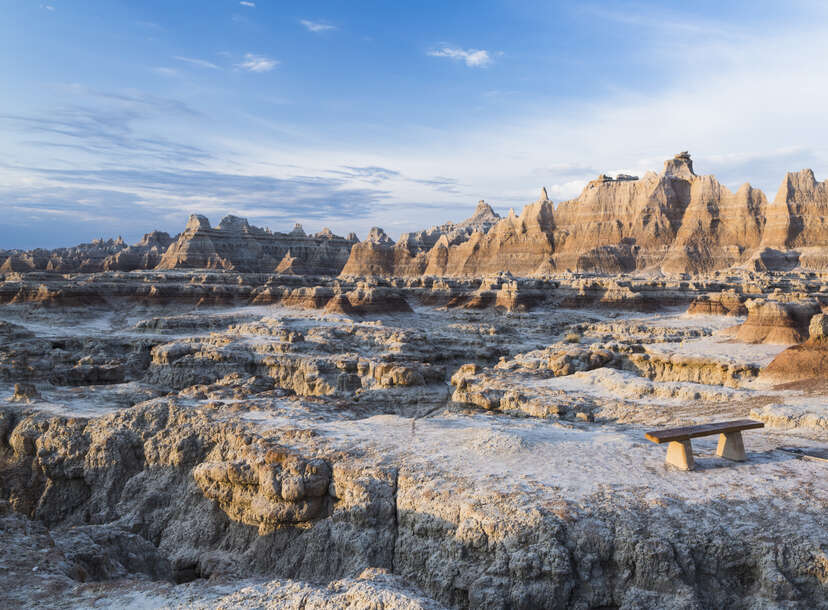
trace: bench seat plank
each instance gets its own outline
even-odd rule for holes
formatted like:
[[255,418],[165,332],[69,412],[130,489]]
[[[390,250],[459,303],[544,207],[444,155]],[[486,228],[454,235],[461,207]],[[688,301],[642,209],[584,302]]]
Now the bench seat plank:
[[652,442],[659,443],[687,440],[698,437],[711,435],[719,433],[726,434],[743,430],[763,428],[765,424],[754,420],[744,419],[739,420],[683,427],[671,429],[646,432],[645,437]]

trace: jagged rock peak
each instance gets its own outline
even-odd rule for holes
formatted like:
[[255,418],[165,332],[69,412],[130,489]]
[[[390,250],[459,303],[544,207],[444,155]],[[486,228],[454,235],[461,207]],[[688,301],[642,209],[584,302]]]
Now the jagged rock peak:
[[306,234],[301,224],[299,223],[295,223],[294,228],[291,230],[290,235],[297,236],[302,236],[302,237],[306,236]]
[[393,245],[393,240],[386,234],[382,228],[378,227],[372,227],[366,240],[376,244]]
[[211,227],[209,220],[205,216],[197,214],[190,214],[187,224],[184,231],[190,231],[209,230]]
[[804,169],[797,172],[788,172],[777,194],[777,199],[783,197],[786,199],[797,191],[809,192],[818,184],[813,170],[809,169]]
[[219,230],[231,232],[240,232],[251,229],[246,219],[232,215],[226,215],[220,222],[217,228]]
[[493,209],[490,205],[483,200],[480,200],[477,205],[474,214],[461,224],[467,225],[470,224],[476,224],[493,223],[501,218]]
[[694,172],[691,156],[688,151],[683,151],[664,163],[664,175],[683,179],[690,180],[697,175]]
[[143,238],[135,246],[160,246],[164,248],[168,247],[172,243],[172,239],[167,232],[159,231],[152,231],[152,232],[144,234]]
[[546,188],[545,186],[541,188],[541,191],[540,196],[538,201],[549,201],[549,199]]

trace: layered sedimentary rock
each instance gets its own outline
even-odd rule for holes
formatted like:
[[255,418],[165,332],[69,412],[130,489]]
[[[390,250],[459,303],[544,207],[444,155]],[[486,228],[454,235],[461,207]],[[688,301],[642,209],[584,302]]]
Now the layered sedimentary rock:
[[816,380],[824,382],[828,377],[828,315],[820,313],[811,318],[808,330],[808,340],[802,344],[793,346],[780,353],[762,372],[761,377],[780,383],[807,380]]
[[417,276],[424,273],[441,274],[435,270],[440,267],[439,254],[442,249],[464,243],[468,240],[474,240],[477,233],[485,234],[500,218],[486,202],[481,200],[472,216],[464,221],[456,224],[451,222],[422,231],[411,233],[404,233],[396,244],[380,227],[373,228],[367,239],[355,245],[352,249],[347,263],[342,271],[342,276],[363,276],[378,275]]
[[167,232],[154,231],[145,235],[140,241],[121,250],[103,260],[102,270],[113,271],[128,271],[155,268],[168,248],[172,244],[173,240]]
[[78,272],[96,272],[104,269],[106,261],[129,247],[120,237],[118,239],[98,240],[72,247],[51,250],[41,249],[36,249],[28,251],[5,251],[5,259],[0,266],[0,272],[12,272],[25,273],[33,271]]
[[806,169],[799,172],[787,174],[772,203],[768,206],[766,227],[762,241],[763,246],[784,250],[788,249],[820,247],[828,246],[828,181],[817,182],[812,170]]
[[716,315],[739,316],[747,315],[748,310],[745,304],[746,296],[737,293],[734,289],[713,294],[700,296],[694,299],[688,309],[688,314],[693,315]]
[[[776,302],[818,301],[828,296],[821,277],[803,272],[765,275],[744,270],[702,278],[520,278],[503,272],[480,278],[335,279],[295,275],[175,270],[83,274],[5,273],[0,289],[0,607],[38,607],[58,597],[66,607],[109,605],[283,607],[291,604],[308,607],[594,608],[819,607],[826,595],[826,499],[823,464],[786,456],[779,446],[824,447],[827,406],[822,396],[762,388],[755,377],[784,347],[740,344],[719,332],[733,321],[713,315],[689,317],[677,308],[703,296],[730,308],[761,296]],[[674,472],[664,465],[664,450],[643,440],[648,429],[739,418],[774,403],[792,409],[801,400],[803,417],[762,416],[768,428],[744,435],[748,462],[730,465],[699,444],[699,473]],[[828,331],[824,318],[816,317],[808,331],[812,339]]]
[[466,241],[453,246],[447,239],[441,239],[428,254],[428,263],[424,272],[429,275],[464,276],[478,276],[506,271],[516,275],[527,276],[543,272],[547,261],[553,250],[550,231],[553,226],[553,204],[548,200],[544,189],[539,200],[525,208],[518,217],[512,211],[485,233],[477,231]]
[[299,225],[289,234],[278,233],[252,226],[244,219],[233,216],[226,216],[215,229],[204,216],[192,215],[184,231],[162,256],[157,269],[201,268],[233,270],[244,272],[273,272],[279,269],[288,273],[312,273],[322,275],[336,275],[342,268],[356,239],[339,237],[326,230],[308,237]]
[[792,344],[799,343],[808,339],[808,330],[811,317],[820,312],[820,307],[818,301],[812,298],[776,300],[757,299],[746,302],[748,314],[745,322],[736,328],[735,336],[741,341],[748,343],[759,343]]
[[588,184],[577,198],[554,205],[543,189],[540,199],[503,219],[483,200],[469,219],[403,234],[396,243],[377,226],[362,243],[352,233],[343,239],[326,229],[308,236],[298,224],[289,234],[254,227],[242,218],[227,216],[214,228],[204,216],[192,215],[183,233],[173,238],[156,230],[131,247],[121,240],[98,240],[72,248],[0,251],[0,272],[21,273],[52,271],[61,273],[161,269],[213,269],[294,275],[390,276],[403,277],[433,276],[478,277],[504,272],[524,277],[577,272],[614,274],[640,272],[696,275],[736,267],[762,272],[828,268],[828,181],[817,182],[811,169],[788,174],[771,204],[762,192],[746,183],[733,193],[712,176],[696,174],[689,154],[684,152],[665,162],[661,173],[649,172],[640,178],[622,174],[613,179],[603,174]]
[[104,271],[195,269],[218,269],[244,272],[279,273],[298,275],[338,275],[347,260],[351,247],[359,239],[352,233],[346,238],[335,235],[327,228],[308,236],[299,224],[289,233],[273,232],[250,225],[245,219],[227,215],[214,229],[205,216],[191,215],[184,231],[172,239],[166,232],[156,231],[147,234],[137,243],[128,246],[122,239],[98,240],[70,248],[60,248],[53,250],[38,249],[27,251],[0,251],[0,273],[29,273],[41,271],[65,273],[92,273]]
[[684,152],[665,162],[662,173],[649,172],[640,178],[620,174],[615,180],[604,175],[590,182],[577,198],[554,206],[543,193],[540,200],[526,207],[519,216],[512,214],[493,225],[488,231],[479,231],[456,243],[442,236],[424,253],[428,241],[420,240],[414,249],[406,239],[392,247],[366,241],[354,248],[343,273],[350,276],[377,274],[400,276],[432,275],[451,276],[480,276],[501,271],[523,276],[575,271],[617,274],[638,271],[699,274],[739,266],[761,271],[787,271],[797,266],[821,270],[828,266],[828,220],[828,188],[826,182],[817,183],[811,170],[788,175],[772,205],[761,191],[745,184],[733,193],[713,177],[696,175],[689,153]]

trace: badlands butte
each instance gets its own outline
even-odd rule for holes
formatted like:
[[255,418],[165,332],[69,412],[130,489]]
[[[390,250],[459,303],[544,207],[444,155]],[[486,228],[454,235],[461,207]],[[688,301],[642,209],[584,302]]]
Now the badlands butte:
[[[0,607],[442,608],[828,608],[828,186],[808,170],[787,174],[773,200],[746,184],[733,193],[711,176],[697,176],[688,153],[680,153],[658,173],[593,179],[574,200],[554,204],[547,196],[503,217],[482,201],[472,217],[391,239],[378,227],[367,236],[270,232],[228,215],[216,226],[194,214],[181,234],[149,233],[137,244],[105,239],[69,248],[0,252]],[[665,464],[665,448],[644,439],[649,430],[747,418],[765,425],[743,433],[747,461],[735,462],[716,456],[716,436],[693,439],[696,470],[682,471]]]

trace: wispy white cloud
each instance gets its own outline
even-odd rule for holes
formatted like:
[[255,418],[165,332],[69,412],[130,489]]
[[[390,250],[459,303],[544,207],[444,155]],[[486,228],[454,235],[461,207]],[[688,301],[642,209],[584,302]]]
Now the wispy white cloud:
[[192,58],[180,56],[174,56],[173,59],[193,65],[205,68],[218,70],[222,69],[219,66],[209,61],[196,58]]
[[54,11],[55,9],[55,7],[51,5],[46,4],[42,4],[39,6],[44,9],[50,11]]
[[253,2],[245,0],[240,0],[240,5],[248,7],[255,8],[256,4]]
[[160,75],[167,77],[175,77],[179,76],[179,72],[176,69],[168,67],[156,67],[151,70]]
[[322,22],[317,22],[309,20],[303,19],[299,21],[307,30],[311,32],[318,33],[337,29],[336,26]]
[[444,57],[459,61],[463,61],[468,67],[485,67],[489,65],[492,60],[488,50],[455,48],[447,46],[443,46],[439,48],[430,50],[427,55],[435,57]]
[[274,68],[280,63],[278,60],[273,59],[263,56],[250,53],[246,53],[243,62],[236,65],[238,67],[251,72],[256,72],[258,73],[271,71]]

